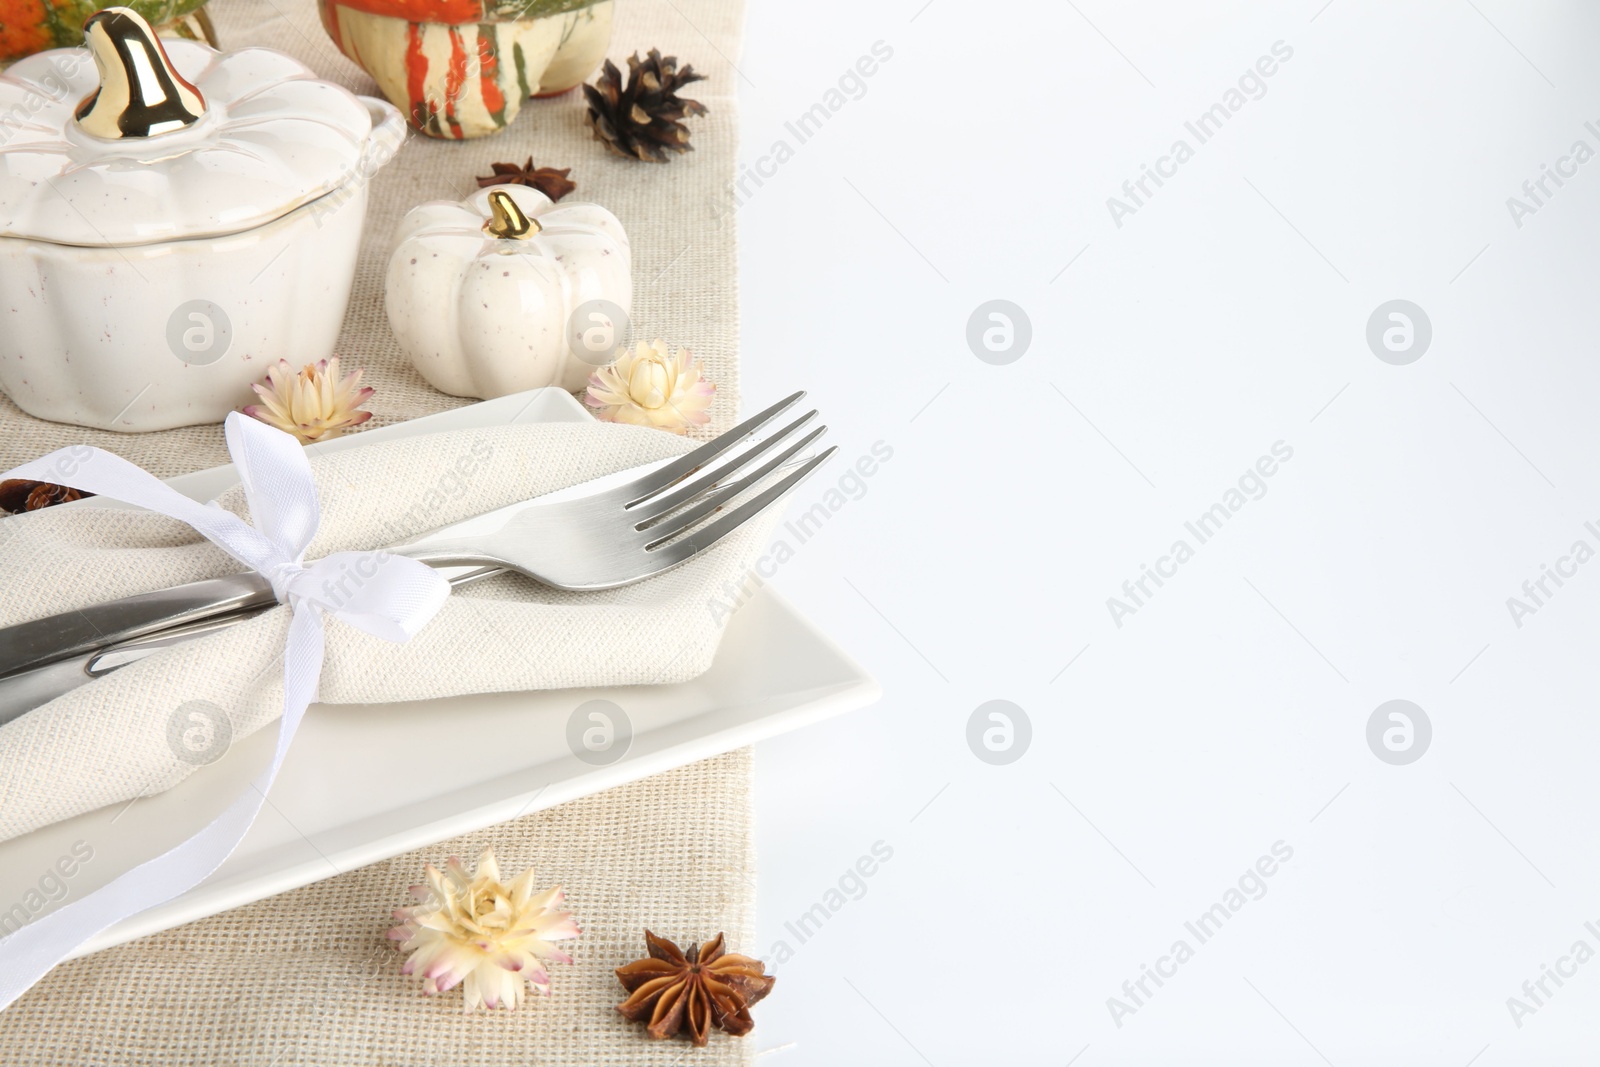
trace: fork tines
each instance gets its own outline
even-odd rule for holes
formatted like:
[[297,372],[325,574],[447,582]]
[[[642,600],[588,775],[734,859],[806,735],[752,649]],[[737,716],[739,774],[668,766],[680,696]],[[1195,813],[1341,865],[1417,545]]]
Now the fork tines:
[[693,451],[640,479],[633,485],[639,495],[627,502],[625,508],[632,509],[692,474],[721,455],[739,445],[761,428],[774,420],[804,397],[806,392],[802,389],[782,400]]
[[812,409],[750,446],[741,448],[749,438],[795,405],[806,394],[802,390],[778,402],[705,445],[640,480],[634,488],[640,493],[624,505],[637,521],[633,529],[653,535],[644,548],[652,553],[675,541],[672,548],[684,558],[712,544],[777,501],[828,459],[836,449],[806,460],[767,489],[718,520],[689,533],[700,522],[779,471],[828,431],[824,425],[796,437],[819,413]]

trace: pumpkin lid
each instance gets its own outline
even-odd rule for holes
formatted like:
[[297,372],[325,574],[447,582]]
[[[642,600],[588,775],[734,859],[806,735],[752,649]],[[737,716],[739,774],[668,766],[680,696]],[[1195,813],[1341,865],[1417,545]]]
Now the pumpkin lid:
[[125,7],[98,12],[84,24],[88,48],[43,51],[0,73],[0,235],[82,246],[130,245],[239,232],[273,220],[350,182],[364,179],[393,153],[404,134],[398,112],[385,103],[357,97],[340,86],[317,79],[299,60],[259,47],[224,53],[185,39],[158,41],[143,18]]

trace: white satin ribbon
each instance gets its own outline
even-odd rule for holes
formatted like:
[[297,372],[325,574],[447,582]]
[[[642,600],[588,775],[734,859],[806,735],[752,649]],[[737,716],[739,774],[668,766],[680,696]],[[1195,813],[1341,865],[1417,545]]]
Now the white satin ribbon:
[[315,483],[304,449],[289,435],[235,412],[225,422],[226,443],[238,469],[254,527],[220,507],[193,502],[130,462],[97,449],[67,448],[0,476],[52,482],[145,508],[185,522],[243,564],[269,577],[280,601],[293,609],[284,654],[284,709],[271,765],[220,816],[188,840],[116,878],[104,887],[41,918],[0,941],[0,1011],[5,1008],[81,944],[116,923],[186,892],[216,870],[238,846],[258,815],[307,707],[315,700],[324,656],[323,614],[330,614],[363,631],[396,642],[406,642],[431,620],[449,596],[450,586],[436,570],[416,561],[382,552],[338,553],[308,565],[302,561],[321,521]]

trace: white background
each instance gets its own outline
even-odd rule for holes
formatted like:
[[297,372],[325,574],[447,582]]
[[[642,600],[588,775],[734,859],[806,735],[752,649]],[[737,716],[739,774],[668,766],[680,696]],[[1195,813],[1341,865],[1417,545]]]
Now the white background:
[[[1600,160],[1587,164],[1518,228],[1505,202],[1582,139],[1600,151],[1599,8],[1578,2],[960,3],[754,0],[742,62],[743,158],[752,165],[879,40],[894,56],[740,207],[746,410],[807,387],[842,449],[830,473],[801,491],[798,512],[881,439],[894,455],[774,580],[884,682],[881,705],[759,748],[761,942],[755,955],[793,949],[754,1036],[773,1064],[1589,1064],[1600,1049],[1600,960],[1589,962],[1517,1026],[1506,1002],[1600,923],[1595,655],[1600,562],[1590,563],[1517,628],[1505,602],[1600,520],[1595,342]],[[1294,457],[1120,629],[1105,604],[1280,440]],[[1432,321],[1432,346],[1409,366],[1380,362],[1365,341],[1368,316],[1392,298],[1415,301]],[[1024,308],[1034,333],[1026,354],[1005,367],[980,362],[965,341],[973,309],[997,297]],[[1389,766],[1367,746],[1367,718],[1389,699],[1414,700],[1432,721],[1432,743],[1414,764]],[[1016,763],[992,767],[967,746],[967,719],[989,699],[1013,700],[1031,720],[1032,740]],[[1184,930],[1280,840],[1294,856],[1203,946]],[[1207,144],[1184,130],[1280,40],[1294,53]],[[894,855],[802,945],[787,929],[881,840]],[[1105,202],[1182,137],[1196,154],[1119,228]],[[1183,937],[1195,956],[1118,1027],[1106,1002]]]

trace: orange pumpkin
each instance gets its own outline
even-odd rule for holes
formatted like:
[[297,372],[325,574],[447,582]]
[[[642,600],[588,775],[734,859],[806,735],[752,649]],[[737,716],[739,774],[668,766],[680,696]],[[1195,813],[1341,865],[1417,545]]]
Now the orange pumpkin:
[[[80,45],[83,40],[82,28],[85,21],[106,4],[100,0],[0,0],[0,65],[47,49]],[[204,0],[124,0],[121,6],[131,8],[155,26],[159,34],[202,40],[214,46],[216,42],[210,22],[203,9]]]
[[581,83],[601,63],[610,39],[613,0],[318,0],[323,25],[339,49],[368,72],[415,129],[436,138],[463,139],[493,134],[513,121],[526,97],[564,92]]

